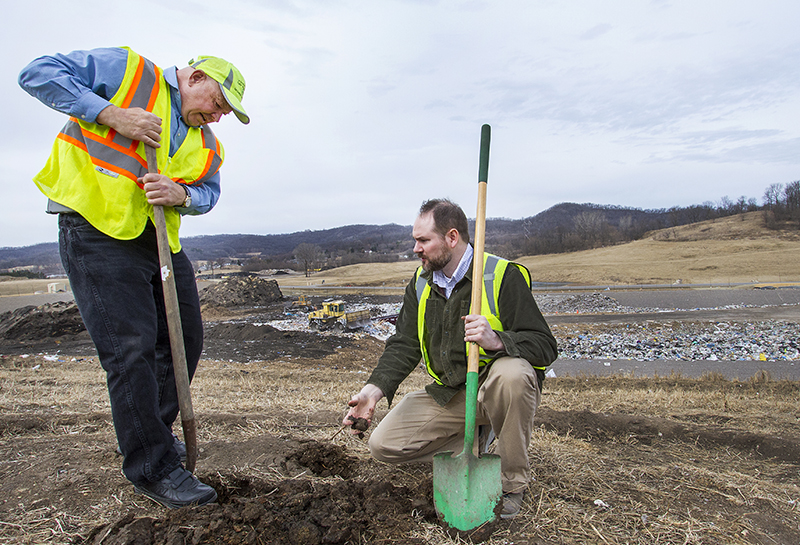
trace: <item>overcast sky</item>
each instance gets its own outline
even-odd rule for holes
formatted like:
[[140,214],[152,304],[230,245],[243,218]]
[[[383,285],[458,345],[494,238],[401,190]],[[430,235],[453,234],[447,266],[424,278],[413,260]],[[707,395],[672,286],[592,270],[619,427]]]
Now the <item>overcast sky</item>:
[[199,55],[217,55],[233,61],[248,80],[243,102],[253,122],[244,127],[231,115],[212,127],[226,148],[221,201],[209,215],[184,219],[182,236],[229,233],[276,234],[360,224],[411,223],[422,200],[446,196],[461,204],[470,218],[475,216],[480,128],[485,122],[492,127],[487,216],[517,219],[532,216],[560,202],[587,202],[645,208],[669,208],[744,196],[761,201],[766,186],[800,180],[800,2],[713,0],[666,1],[411,0],[220,0],[110,2],[103,0],[9,2],[4,11],[2,93],[6,123],[2,148],[4,212],[0,215],[0,246],[21,246],[58,240],[56,220],[44,213],[45,199],[30,179],[43,165],[64,117],[33,99],[17,86],[18,71],[38,55],[125,44],[165,68]]

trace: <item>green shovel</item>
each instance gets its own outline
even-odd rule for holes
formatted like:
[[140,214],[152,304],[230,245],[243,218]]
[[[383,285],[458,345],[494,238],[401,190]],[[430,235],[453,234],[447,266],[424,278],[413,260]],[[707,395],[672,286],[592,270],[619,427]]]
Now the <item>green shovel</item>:
[[[496,519],[502,492],[500,456],[485,454],[477,458],[473,453],[478,385],[479,351],[477,344],[471,343],[469,350],[466,385],[465,435],[463,452],[454,456],[452,452],[437,453],[433,459],[433,482],[435,507],[440,518],[452,528],[463,531],[471,530]],[[475,230],[471,307],[471,314],[480,314],[483,279],[483,261],[485,226],[486,196],[490,137],[490,125],[483,125],[481,131],[480,158],[478,184],[479,191]]]

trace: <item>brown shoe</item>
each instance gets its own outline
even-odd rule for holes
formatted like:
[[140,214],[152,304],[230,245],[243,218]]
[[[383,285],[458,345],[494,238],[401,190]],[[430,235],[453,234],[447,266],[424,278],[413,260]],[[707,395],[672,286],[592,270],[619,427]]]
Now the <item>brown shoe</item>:
[[504,493],[502,496],[502,502],[503,502],[501,514],[501,519],[512,519],[520,512],[524,494],[523,492],[518,492],[516,493]]

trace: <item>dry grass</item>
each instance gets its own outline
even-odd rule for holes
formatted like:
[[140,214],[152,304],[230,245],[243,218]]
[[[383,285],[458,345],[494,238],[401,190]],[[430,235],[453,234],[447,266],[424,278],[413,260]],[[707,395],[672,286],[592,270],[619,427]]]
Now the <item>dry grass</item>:
[[[522,514],[513,524],[503,526],[487,541],[489,545],[520,543],[613,544],[772,543],[798,533],[800,491],[795,465],[769,459],[732,445],[698,443],[696,439],[646,437],[628,433],[599,432],[589,439],[574,419],[574,431],[565,433],[548,426],[536,428],[530,449],[536,480],[530,484]],[[10,490],[13,501],[1,508],[0,541],[19,543],[63,543],[101,521],[134,512],[139,516],[159,516],[159,510],[130,494],[109,453],[114,444],[103,375],[96,358],[55,362],[33,356],[29,358],[5,358],[0,369],[0,413],[4,427],[1,446],[0,480],[7,480],[25,464],[47,463],[47,452],[22,456],[22,442],[61,444],[59,457],[68,460],[78,456],[87,459],[86,468],[54,466],[53,470],[74,482],[69,504],[53,496],[33,501],[23,489]],[[346,401],[361,385],[377,354],[373,349],[355,349],[320,360],[300,359],[250,363],[204,361],[192,388],[201,444],[213,441],[236,444],[265,435],[330,441],[345,410]],[[548,379],[539,418],[541,424],[551,421],[554,415],[621,415],[689,424],[697,429],[722,427],[736,434],[773,434],[800,439],[796,385],[762,377],[746,382],[728,382],[712,376],[692,380],[677,376],[648,379],[615,376],[606,378],[574,377]],[[429,468],[385,466],[371,460],[364,442],[343,433],[333,439],[364,463],[364,479],[430,479]],[[234,468],[214,468],[222,474],[270,480],[286,478],[273,468],[265,467],[256,459]],[[420,519],[414,536],[420,544],[453,545],[466,542],[447,535],[440,526]],[[429,379],[416,371],[402,387],[400,395],[423,386]],[[87,496],[86,504],[75,503],[74,492]],[[21,511],[11,507],[15,501],[27,506]],[[384,402],[380,403],[378,418],[387,411]]]
[[6,276],[0,276],[0,297],[26,295],[37,293],[47,293],[48,289],[48,285],[55,282],[69,287],[69,282],[65,279],[51,280],[53,279],[24,279]]
[[763,228],[761,212],[753,212],[741,215],[656,231],[641,240],[622,245],[560,255],[531,256],[519,260],[531,270],[534,279],[545,282],[568,282],[593,285],[636,284],[671,284],[677,282],[688,284],[717,284],[763,282],[800,282],[800,234],[796,231],[771,231]]

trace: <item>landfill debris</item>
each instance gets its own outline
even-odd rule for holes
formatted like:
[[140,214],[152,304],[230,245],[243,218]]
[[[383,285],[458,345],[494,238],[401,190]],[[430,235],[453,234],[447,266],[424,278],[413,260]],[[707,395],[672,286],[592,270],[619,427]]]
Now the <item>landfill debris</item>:
[[705,360],[716,361],[721,360],[732,361],[749,360],[772,361],[800,360],[800,325],[793,322],[768,320],[755,322],[683,322],[624,324],[561,324],[552,328],[559,344],[559,357],[569,359],[623,359],[645,361],[665,359],[695,361]]
[[653,313],[683,310],[688,311],[751,308],[756,305],[741,304],[707,307],[695,306],[675,308],[651,307],[633,307],[623,306],[610,296],[594,292],[590,293],[569,294],[555,293],[536,294],[535,299],[542,313],[546,315],[571,314],[622,314]]
[[[381,340],[386,339],[395,333],[395,326],[388,320],[374,319],[355,333],[339,333],[331,331],[318,331],[322,335],[342,335],[365,334]],[[287,312],[284,319],[265,322],[270,326],[283,331],[310,331],[308,318],[306,312]],[[352,311],[369,310],[372,316],[386,316],[398,313],[401,303],[387,303],[375,305],[360,303],[347,305]]]
[[624,307],[611,297],[598,293],[583,293],[579,294],[535,294],[536,303],[543,314],[595,313],[631,313],[643,310],[629,307]]

